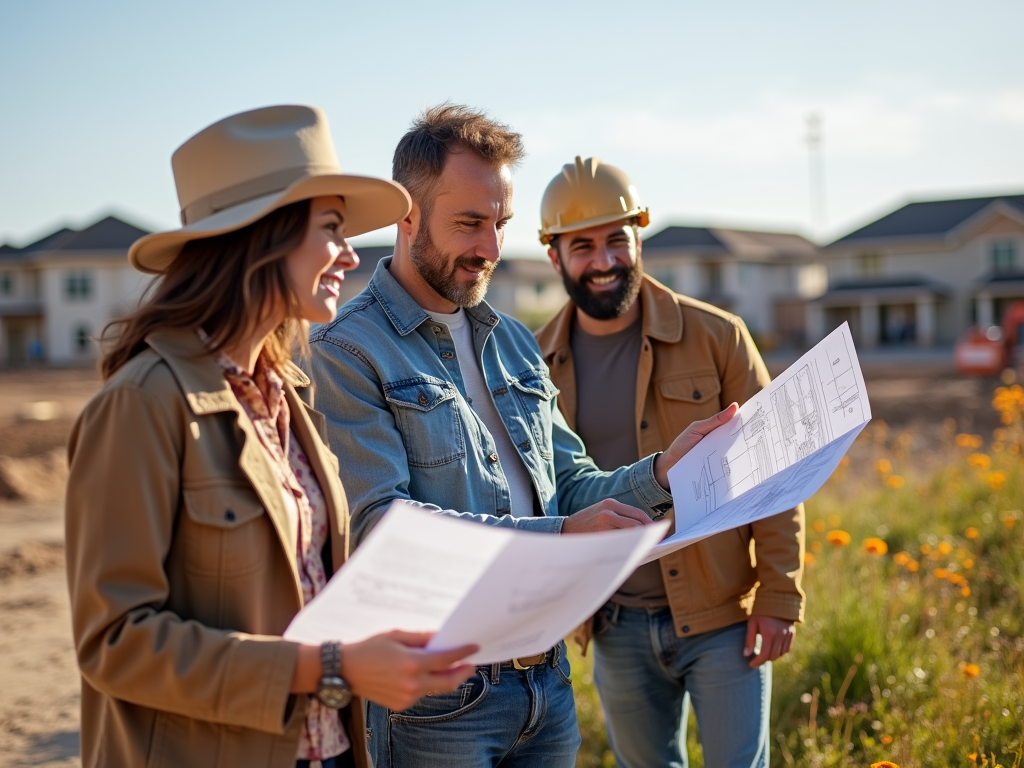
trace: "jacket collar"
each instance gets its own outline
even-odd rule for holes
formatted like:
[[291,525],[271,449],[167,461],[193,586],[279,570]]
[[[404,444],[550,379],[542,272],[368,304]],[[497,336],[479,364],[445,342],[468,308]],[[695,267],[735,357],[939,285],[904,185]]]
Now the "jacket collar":
[[[220,367],[196,333],[186,329],[165,329],[154,330],[146,338],[146,343],[165,361],[178,381],[193,412],[197,415],[228,411],[239,411],[239,405]],[[289,361],[285,364],[280,372],[285,381],[293,387],[308,387],[311,381],[299,368]]]
[[[643,336],[667,343],[674,343],[681,340],[683,332],[683,318],[681,309],[672,291],[645,274],[642,278],[639,300],[641,305]],[[572,323],[576,307],[571,299],[538,335],[538,341],[545,359],[549,361],[557,354],[568,349],[570,345]]]
[[[377,299],[399,336],[406,336],[425,321],[430,319],[428,314],[424,311],[390,273],[389,268],[393,256],[388,256],[379,261],[368,286],[370,293]],[[475,320],[485,325],[494,326],[499,322],[499,316],[485,300],[475,307],[465,309],[468,315]]]

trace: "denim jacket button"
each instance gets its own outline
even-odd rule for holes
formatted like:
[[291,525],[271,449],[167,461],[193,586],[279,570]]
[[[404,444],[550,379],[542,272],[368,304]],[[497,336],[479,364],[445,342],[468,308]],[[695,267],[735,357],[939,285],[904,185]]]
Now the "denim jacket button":
[[519,448],[525,451],[530,451],[532,446],[529,440],[527,440],[520,444],[519,443]]
[[441,355],[442,360],[443,359],[453,359],[455,356],[454,352],[450,351],[444,351]]
[[681,629],[684,634],[689,633],[690,629],[691,628],[687,625],[683,625]]
[[497,454],[498,453],[492,452],[488,454],[488,459],[493,463],[494,463],[498,462],[499,458]]
[[428,401],[426,396],[422,393],[420,393],[418,399],[419,404],[422,406],[426,406]]

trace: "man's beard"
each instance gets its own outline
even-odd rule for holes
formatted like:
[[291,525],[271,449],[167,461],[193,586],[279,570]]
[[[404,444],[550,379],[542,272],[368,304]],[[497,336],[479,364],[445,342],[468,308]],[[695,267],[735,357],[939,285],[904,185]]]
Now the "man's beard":
[[[424,221],[423,227],[410,247],[411,260],[419,273],[431,288],[444,298],[460,307],[474,307],[481,303],[488,288],[490,279],[498,262],[491,262],[484,258],[460,256],[452,260],[435,246]],[[482,271],[481,277],[469,284],[461,283],[458,279],[458,270],[460,266]]]
[[[598,320],[608,320],[620,317],[625,314],[637,299],[642,281],[643,269],[642,258],[638,252],[635,264],[630,267],[616,265],[606,272],[592,271],[585,272],[578,280],[573,279],[563,261],[561,270],[564,287],[574,305],[587,315]],[[590,288],[589,279],[595,276],[605,277],[610,275],[621,276],[622,281],[616,289],[609,291],[595,291]]]

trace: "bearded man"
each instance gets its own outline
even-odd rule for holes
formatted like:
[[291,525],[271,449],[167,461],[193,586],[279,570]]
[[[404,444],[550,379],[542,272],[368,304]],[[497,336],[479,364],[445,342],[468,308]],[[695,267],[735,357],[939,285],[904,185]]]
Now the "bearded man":
[[[687,765],[686,732],[689,704],[692,699],[707,768],[759,768],[768,766],[771,662],[790,650],[795,622],[802,618],[803,509],[799,508],[717,535],[640,567],[593,619],[576,633],[584,653],[592,633],[595,646],[595,676],[613,751],[621,768]],[[667,446],[680,429],[721,409],[721,403],[744,402],[769,382],[767,371],[741,318],[673,292],[643,273],[641,230],[650,219],[630,178],[622,171],[595,158],[577,159],[552,180],[543,197],[541,238],[571,300],[537,336],[554,383],[560,390],[560,408],[599,467],[611,471]]]
[[[512,215],[511,170],[523,154],[520,135],[478,113],[461,106],[444,105],[426,111],[399,143],[393,161],[393,178],[408,188],[413,202],[409,216],[400,222],[394,256],[381,260],[366,290],[343,307],[335,320],[312,333],[310,346],[318,409],[325,413],[330,446],[340,459],[340,472],[348,496],[353,540],[358,544],[396,498],[415,502],[435,512],[497,526],[557,534],[639,526],[661,517],[672,506],[666,471],[702,436],[734,414],[731,409],[680,435],[666,450],[609,473],[598,470],[558,410],[555,390],[534,338],[522,324],[491,309],[483,299],[502,247],[505,227]],[[483,766],[571,768],[580,740],[564,642],[543,653],[486,666],[456,692],[425,697],[401,713],[372,704],[368,711],[368,744],[375,765],[396,768],[479,768]]]

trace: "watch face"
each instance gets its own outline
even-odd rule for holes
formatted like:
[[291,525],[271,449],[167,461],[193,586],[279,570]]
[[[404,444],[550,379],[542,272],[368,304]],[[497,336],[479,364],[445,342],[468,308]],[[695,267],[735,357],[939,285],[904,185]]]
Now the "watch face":
[[317,693],[318,699],[326,706],[337,709],[347,706],[352,701],[352,695],[342,679],[339,677],[326,677],[321,680]]

